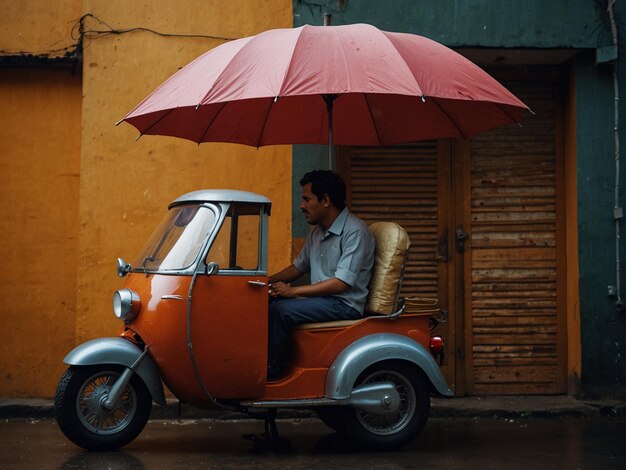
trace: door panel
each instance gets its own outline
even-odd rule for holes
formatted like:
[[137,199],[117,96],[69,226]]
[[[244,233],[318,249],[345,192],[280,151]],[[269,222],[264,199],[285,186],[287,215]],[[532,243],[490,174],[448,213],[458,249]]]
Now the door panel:
[[466,345],[471,354],[468,363],[468,391],[475,394],[536,393],[565,393],[565,358],[560,356],[565,333],[558,328],[560,316],[564,314],[559,307],[560,293],[558,278],[562,276],[563,262],[559,263],[559,235],[562,223],[557,197],[560,183],[559,158],[557,143],[559,89],[555,83],[508,83],[511,90],[534,110],[535,115],[526,120],[523,127],[508,126],[472,138],[470,146],[471,160],[471,253],[471,284],[465,294],[470,300],[471,344]]
[[264,391],[267,362],[267,319],[268,301],[267,276],[232,275],[219,274],[214,276],[198,275],[192,292],[191,313],[191,325],[193,352],[198,369],[204,385],[212,396],[219,398],[248,398],[261,397]]

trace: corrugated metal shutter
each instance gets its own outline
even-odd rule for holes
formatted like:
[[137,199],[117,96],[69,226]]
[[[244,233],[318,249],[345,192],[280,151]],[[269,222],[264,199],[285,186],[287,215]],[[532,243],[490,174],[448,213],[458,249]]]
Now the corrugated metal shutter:
[[346,167],[349,191],[348,199],[351,210],[368,224],[378,221],[394,221],[402,226],[408,231],[411,241],[408,264],[405,273],[401,296],[437,296],[438,282],[438,263],[436,258],[437,242],[437,199],[438,149],[435,140],[412,145],[386,148],[371,148],[353,147],[349,149],[349,162]]
[[556,109],[558,87],[551,84],[525,83],[507,86],[537,113],[525,122],[524,127],[509,126],[472,138],[471,143],[471,376],[470,393],[479,394],[565,393],[563,365],[559,363],[559,352],[564,332],[558,331],[558,317],[557,214],[557,151],[555,147]]

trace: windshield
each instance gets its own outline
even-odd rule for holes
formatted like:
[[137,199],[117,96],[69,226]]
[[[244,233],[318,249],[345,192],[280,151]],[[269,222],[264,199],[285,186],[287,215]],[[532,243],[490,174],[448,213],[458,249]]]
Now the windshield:
[[216,218],[216,212],[206,207],[195,205],[173,207],[159,226],[152,235],[138,257],[132,265],[134,270],[143,271],[182,270],[190,267],[196,259],[207,237],[215,226]]

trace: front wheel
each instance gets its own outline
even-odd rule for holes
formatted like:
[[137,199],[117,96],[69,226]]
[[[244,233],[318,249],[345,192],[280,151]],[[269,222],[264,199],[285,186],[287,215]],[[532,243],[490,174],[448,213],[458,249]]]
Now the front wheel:
[[430,389],[429,384],[422,372],[408,364],[396,362],[387,362],[373,365],[361,375],[354,386],[382,382],[389,382],[393,383],[400,396],[400,403],[398,408],[395,412],[387,414],[377,414],[350,407],[342,408],[341,412],[343,416],[341,430],[364,447],[379,450],[390,450],[397,449],[411,442],[421,431],[425,425],[428,418],[430,407]]
[[141,432],[148,420],[152,404],[151,396],[142,380],[134,374],[115,407],[109,411],[103,405],[112,387],[123,371],[123,367],[115,365],[97,365],[95,366],[70,366],[62,377],[57,387],[54,406],[55,416],[61,430],[72,442],[88,450],[100,451],[117,449],[132,441]]

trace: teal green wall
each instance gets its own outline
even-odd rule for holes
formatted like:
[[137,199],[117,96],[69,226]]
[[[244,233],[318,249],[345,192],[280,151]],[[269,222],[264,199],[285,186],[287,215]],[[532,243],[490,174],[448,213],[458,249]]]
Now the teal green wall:
[[292,193],[293,191],[292,232],[294,237],[304,238],[307,235],[309,227],[301,212],[300,207],[301,189],[299,182],[302,176],[307,172],[314,169],[328,169],[328,147],[323,145],[293,145],[293,176]]
[[[595,67],[593,55],[578,57],[576,61],[577,149],[578,212],[581,330],[581,347],[583,355],[582,376],[584,390],[590,395],[620,393],[619,388],[626,384],[626,365],[625,361],[626,323],[625,314],[616,312],[614,299],[607,296],[607,286],[616,284],[615,266],[615,225],[613,217],[615,177],[613,102],[613,85],[611,69]],[[622,245],[621,256],[626,256],[626,251]],[[621,202],[625,203],[622,190],[620,194]]]
[[[611,39],[606,20],[605,2],[588,0],[378,0],[316,1],[294,0],[294,27],[306,24],[322,25],[324,12],[332,13],[332,25],[366,22],[387,30],[420,34],[452,47],[519,48],[548,48],[583,49],[574,60],[576,83],[576,159],[577,171],[582,369],[583,395],[626,395],[626,313],[616,313],[615,300],[607,296],[607,286],[615,284],[615,228],[613,218],[615,172],[613,126],[613,86],[610,66],[595,66],[595,47],[610,45]],[[326,148],[294,146],[294,236],[305,236],[307,229],[299,212],[299,176],[312,167],[327,167]],[[623,98],[620,104],[622,155],[622,185],[626,187],[626,80],[620,78]],[[625,2],[616,2],[617,18],[626,18]],[[622,271],[626,271],[626,243],[621,243]],[[621,77],[626,77],[626,61],[619,64]],[[622,20],[620,25],[626,42],[626,21]],[[623,294],[626,301],[626,285],[622,276]],[[622,240],[626,239],[626,227],[622,227]],[[626,204],[621,193],[621,205]]]
[[526,47],[596,47],[598,16],[596,2],[589,0],[375,0],[318,1],[294,0],[294,27],[305,24],[322,25],[324,12],[332,13],[332,25],[350,24],[363,22],[372,24],[384,30],[407,32],[423,35],[452,47],[469,45],[487,47],[518,47],[522,44]]

